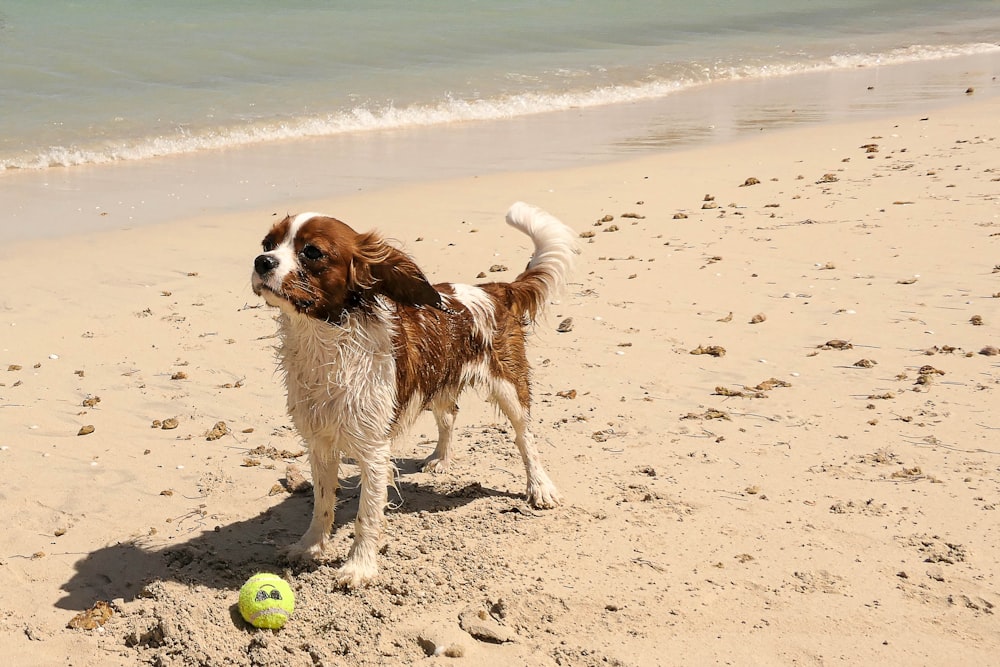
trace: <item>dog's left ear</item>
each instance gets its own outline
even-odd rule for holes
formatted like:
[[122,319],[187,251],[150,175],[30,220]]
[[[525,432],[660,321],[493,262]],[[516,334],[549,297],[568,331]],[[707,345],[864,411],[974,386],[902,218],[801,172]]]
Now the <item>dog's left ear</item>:
[[441,296],[433,287],[413,260],[404,253],[386,243],[375,234],[360,234],[359,241],[363,266],[356,267],[357,273],[356,280],[372,291],[381,293],[399,304],[442,308]]

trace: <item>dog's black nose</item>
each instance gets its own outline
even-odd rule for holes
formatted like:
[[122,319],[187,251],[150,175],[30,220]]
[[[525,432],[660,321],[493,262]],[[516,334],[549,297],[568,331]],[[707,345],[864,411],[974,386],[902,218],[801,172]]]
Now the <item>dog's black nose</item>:
[[279,265],[279,260],[272,255],[262,254],[255,258],[254,265],[255,271],[259,276],[263,277]]

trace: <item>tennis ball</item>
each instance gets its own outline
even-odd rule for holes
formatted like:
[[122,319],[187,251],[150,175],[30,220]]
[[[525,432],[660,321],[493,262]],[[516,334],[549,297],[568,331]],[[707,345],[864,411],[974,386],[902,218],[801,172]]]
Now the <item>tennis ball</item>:
[[258,628],[279,629],[284,626],[294,609],[294,594],[288,583],[278,576],[270,573],[258,573],[250,578],[241,588],[238,607],[241,614],[247,622]]

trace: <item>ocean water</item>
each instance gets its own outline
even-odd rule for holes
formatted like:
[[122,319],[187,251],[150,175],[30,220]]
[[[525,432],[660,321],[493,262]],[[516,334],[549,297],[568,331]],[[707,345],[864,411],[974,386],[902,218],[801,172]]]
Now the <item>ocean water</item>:
[[849,70],[975,54],[1000,54],[1000,4],[995,0],[841,0],[823,3],[812,0],[725,1],[655,0],[374,0],[370,1],[272,0],[5,0],[0,6],[0,182],[4,173],[130,161],[314,137],[327,137],[415,127],[448,127],[472,121],[524,118],[535,114],[664,99],[690,90],[737,80],[767,79],[811,72]]

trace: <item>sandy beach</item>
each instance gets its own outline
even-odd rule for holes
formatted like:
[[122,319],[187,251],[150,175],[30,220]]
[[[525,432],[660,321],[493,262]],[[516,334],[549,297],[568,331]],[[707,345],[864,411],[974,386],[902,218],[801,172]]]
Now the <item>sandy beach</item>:
[[[962,88],[948,106],[765,131],[713,144],[587,165],[478,174],[362,190],[323,200],[291,197],[280,207],[209,214],[152,225],[108,229],[54,239],[20,239],[0,251],[0,504],[9,520],[0,539],[0,663],[15,665],[643,665],[993,664],[1000,646],[995,607],[1000,601],[1000,439],[995,406],[1000,383],[1000,97]],[[284,412],[284,390],[274,368],[275,317],[249,290],[250,270],[260,239],[277,215],[308,210],[326,211],[361,230],[377,228],[416,258],[433,281],[510,280],[529,258],[528,240],[503,224],[503,214],[515,199],[542,206],[581,233],[578,274],[531,337],[535,428],[544,461],[567,502],[556,510],[534,511],[523,500],[523,472],[506,424],[475,394],[465,396],[457,432],[461,458],[446,475],[418,471],[436,436],[430,414],[395,445],[399,492],[392,492],[378,581],[366,589],[344,592],[331,584],[336,562],[316,568],[289,567],[279,555],[307,526],[312,496],[288,490],[289,466],[309,472],[303,447]],[[294,617],[280,633],[247,628],[235,610],[239,586],[256,571],[275,571],[290,581],[298,600]],[[357,469],[347,464],[334,538],[346,556],[357,502]],[[88,629],[67,627],[88,610],[100,618]]]

